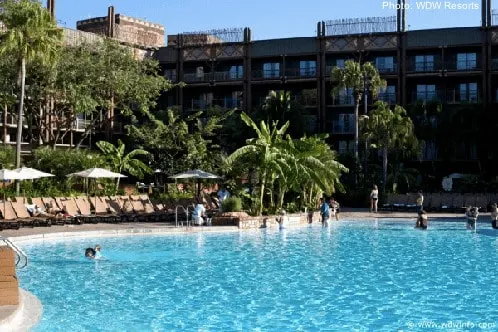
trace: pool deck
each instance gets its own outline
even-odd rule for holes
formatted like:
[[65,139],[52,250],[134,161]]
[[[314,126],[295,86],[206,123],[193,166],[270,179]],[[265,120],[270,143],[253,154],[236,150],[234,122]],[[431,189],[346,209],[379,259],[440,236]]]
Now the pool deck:
[[[50,227],[22,228],[18,230],[4,230],[0,232],[0,236],[9,237],[15,239],[16,237],[31,238],[41,238],[45,235],[56,233],[65,234],[63,237],[71,237],[77,235],[72,233],[82,232],[88,235],[129,235],[134,233],[142,235],[145,233],[173,233],[225,231],[235,231],[239,229],[235,226],[195,227],[187,229],[183,228],[176,228],[173,224],[157,222],[154,223],[144,222],[132,223],[108,224],[104,223],[94,224],[54,226]],[[366,209],[349,209],[345,208],[341,210],[340,219],[358,219],[391,218],[414,220],[418,215],[414,212],[388,212],[384,211],[376,213],[371,213]],[[459,213],[429,213],[429,218],[434,219],[463,218],[463,214]],[[482,213],[478,216],[485,220],[490,218],[488,213]]]

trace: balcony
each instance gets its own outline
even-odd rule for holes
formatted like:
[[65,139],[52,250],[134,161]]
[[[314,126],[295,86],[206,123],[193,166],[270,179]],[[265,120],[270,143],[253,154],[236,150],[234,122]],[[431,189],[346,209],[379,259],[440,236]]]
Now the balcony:
[[421,91],[411,93],[411,97],[410,99],[412,104],[414,104],[418,102],[440,102],[444,101],[444,94],[443,92],[438,90],[439,91],[429,91],[419,92]]
[[343,121],[333,121],[333,125],[332,134],[354,134],[354,121],[349,121],[351,122],[347,123]]
[[[7,113],[6,126],[8,127],[12,127],[17,128],[17,117],[10,113]],[[29,127],[27,125],[27,118],[23,116],[23,127],[25,128]],[[3,112],[0,112],[0,115],[2,120],[0,121],[0,125],[3,126]]]
[[431,73],[436,72],[442,69],[442,63],[439,61],[417,61],[413,62],[409,62],[407,65],[407,72],[414,73]]
[[187,109],[192,110],[205,110],[211,107],[215,107],[216,106],[229,109],[238,108],[238,109],[242,108],[242,103],[243,105],[242,99],[232,98],[223,98],[225,99],[203,100],[192,100],[186,105]]
[[450,61],[446,62],[445,67],[446,70],[453,71],[480,71],[481,69],[481,65],[480,61],[474,60],[465,60],[457,61],[459,60],[455,61]]
[[337,106],[353,106],[354,104],[354,100],[353,96],[349,95],[341,95],[337,96],[334,96],[333,99],[332,105]]
[[242,80],[243,78],[243,73],[239,72],[221,71],[214,73],[214,80],[217,81],[233,81]]
[[212,76],[211,73],[185,73],[184,76],[183,81],[187,83],[199,83],[208,82],[210,81]]
[[315,78],[316,76],[316,68],[289,68],[285,70],[285,76],[288,78]]
[[397,65],[398,64],[394,63],[391,65],[382,65],[376,66],[377,69],[380,74],[396,74],[397,72]]
[[72,126],[72,130],[77,131],[85,131],[90,124],[91,124],[91,120],[87,120],[78,118],[73,122]]
[[448,90],[446,94],[446,102],[449,103],[477,103],[480,101],[479,92],[478,90],[468,90],[464,91],[458,90]]
[[276,79],[280,79],[281,76],[280,71],[279,69],[273,69],[269,70],[253,70],[252,73],[252,78],[255,79],[271,79],[275,80]]
[[305,106],[306,107],[316,107],[318,103],[318,99],[317,96],[306,96],[300,95],[298,96],[293,96],[293,100],[301,105]]
[[177,76],[176,71],[174,72],[166,72],[164,75],[164,77],[168,80],[172,82],[177,82]]
[[[381,101],[390,104],[396,104],[396,93],[379,93],[376,99],[379,101]],[[375,99],[374,100],[375,102]]]

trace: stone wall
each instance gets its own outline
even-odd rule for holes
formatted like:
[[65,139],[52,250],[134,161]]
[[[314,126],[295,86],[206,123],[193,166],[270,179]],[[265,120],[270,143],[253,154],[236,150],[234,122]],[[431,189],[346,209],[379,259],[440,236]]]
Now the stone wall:
[[19,305],[19,286],[18,281],[16,276],[15,263],[15,255],[14,251],[10,248],[6,246],[0,246],[0,306],[9,305]]
[[[241,215],[241,213],[225,213],[221,215],[213,217],[212,222],[212,226],[221,226],[234,225],[241,229],[273,228],[280,226],[275,219],[279,216],[269,216],[255,217],[247,216],[247,214]],[[310,213],[304,213],[288,214],[289,220],[288,227],[302,226],[308,224],[312,221],[316,223],[320,221],[320,217],[318,212]]]

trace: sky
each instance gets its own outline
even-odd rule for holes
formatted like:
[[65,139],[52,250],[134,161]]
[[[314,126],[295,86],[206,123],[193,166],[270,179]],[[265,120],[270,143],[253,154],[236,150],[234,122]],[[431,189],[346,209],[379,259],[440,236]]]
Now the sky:
[[[55,0],[56,17],[60,25],[70,28],[76,28],[76,21],[93,17],[106,16],[108,6],[113,5],[116,13],[139,18],[155,23],[163,24],[167,35],[189,32],[228,28],[251,28],[253,40],[294,37],[316,36],[316,23],[322,21],[347,18],[396,15],[396,0],[389,1],[375,0],[134,0]],[[474,26],[479,26],[481,21],[481,0],[429,1],[436,6],[441,5],[440,9],[423,8],[425,1],[406,0],[410,7],[407,11],[407,30],[414,30],[430,28]]]

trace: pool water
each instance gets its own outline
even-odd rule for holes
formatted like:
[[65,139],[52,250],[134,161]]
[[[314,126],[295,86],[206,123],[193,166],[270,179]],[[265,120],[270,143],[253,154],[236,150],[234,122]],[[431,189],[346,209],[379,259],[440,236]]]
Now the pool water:
[[[205,331],[250,330],[272,331],[347,330],[408,330],[416,324],[427,322],[437,324],[466,322],[494,324],[498,330],[498,233],[487,224],[479,224],[477,233],[466,230],[464,222],[431,222],[429,231],[415,230],[413,222],[387,220],[367,221],[342,221],[325,230],[318,226],[283,230],[264,230],[219,234],[200,234],[62,240],[22,245],[31,258],[29,267],[19,271],[21,286],[39,297],[44,307],[42,319],[34,331],[164,331],[185,329]],[[83,257],[84,249],[98,243],[102,246],[103,261],[93,261]]]

